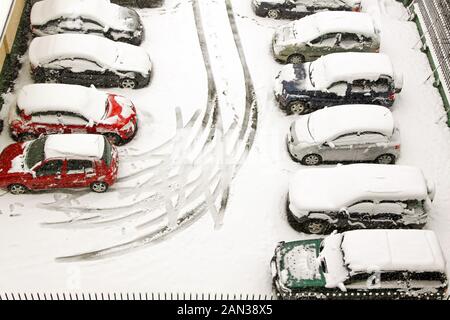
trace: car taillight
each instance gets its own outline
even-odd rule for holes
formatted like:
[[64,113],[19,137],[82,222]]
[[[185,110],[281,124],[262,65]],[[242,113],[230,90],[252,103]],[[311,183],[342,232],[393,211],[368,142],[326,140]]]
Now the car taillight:
[[399,144],[394,146],[395,150],[399,150],[400,149],[400,145]]
[[394,101],[395,99],[395,92],[391,92],[388,97],[388,98],[390,101]]
[[356,6],[352,8],[352,11],[356,12],[360,12],[361,10],[361,5],[356,5]]

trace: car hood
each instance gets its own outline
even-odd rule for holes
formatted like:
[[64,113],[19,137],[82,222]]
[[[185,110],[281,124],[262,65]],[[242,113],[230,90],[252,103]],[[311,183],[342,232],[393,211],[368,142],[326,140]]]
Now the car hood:
[[318,258],[320,250],[320,245],[323,239],[315,239],[311,240],[305,240],[281,243],[277,248],[275,254],[275,261],[278,272],[278,281],[280,285],[288,291],[310,287],[323,287],[326,285],[325,278],[320,266],[320,262]]
[[4,176],[9,173],[20,172],[26,171],[24,164],[24,150],[27,143],[14,143],[5,148],[0,155],[0,176]]
[[293,123],[291,129],[291,134],[294,135],[295,133],[295,141],[298,143],[314,144],[315,142],[308,129],[308,124],[310,116],[311,115],[305,115],[307,116],[302,116]]
[[123,43],[117,43],[118,47],[118,56],[114,66],[117,70],[126,72],[127,71],[136,72],[140,73],[145,76],[146,76],[151,72],[152,66],[151,60],[149,54],[145,50],[140,47],[135,46]]

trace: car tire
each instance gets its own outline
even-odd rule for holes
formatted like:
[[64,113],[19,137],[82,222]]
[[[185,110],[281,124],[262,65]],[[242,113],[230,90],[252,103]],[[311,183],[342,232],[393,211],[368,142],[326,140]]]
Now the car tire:
[[394,164],[396,160],[396,158],[394,155],[390,154],[384,154],[379,156],[378,156],[375,161],[378,164]]
[[109,187],[107,183],[99,181],[95,181],[97,182],[93,182],[90,186],[91,190],[96,193],[103,193],[107,191]]
[[294,101],[288,104],[288,114],[301,115],[303,115],[309,113],[309,109],[306,102],[300,101]]
[[294,55],[290,55],[287,60],[289,62],[287,63],[296,64],[300,64],[305,62],[305,59],[303,55],[297,54],[292,54]]
[[281,14],[280,10],[276,9],[269,9],[267,13],[267,17],[274,19],[279,19]]
[[11,194],[15,195],[19,195],[24,194],[28,192],[28,188],[21,184],[12,184],[8,186],[8,190]]
[[124,141],[118,134],[114,133],[105,133],[104,135],[108,140],[110,143],[116,146],[120,146],[120,145],[124,144]]
[[129,78],[125,78],[120,80],[119,86],[124,89],[135,89],[137,86],[137,81],[134,79]]
[[301,161],[302,164],[308,166],[316,166],[322,164],[323,160],[321,156],[317,154],[309,154],[305,156],[304,156]]
[[318,219],[310,219],[312,220],[307,220],[302,226],[304,232],[308,234],[326,234],[330,227],[330,224],[326,221]]
[[34,140],[38,138],[38,136],[34,134],[30,133],[21,133],[23,134],[19,134],[17,138],[17,141],[22,142]]

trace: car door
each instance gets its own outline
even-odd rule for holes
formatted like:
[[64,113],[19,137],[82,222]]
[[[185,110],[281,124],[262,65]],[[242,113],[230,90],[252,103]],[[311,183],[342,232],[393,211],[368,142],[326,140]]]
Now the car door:
[[328,33],[322,35],[314,40],[309,42],[308,56],[312,58],[318,58],[325,55],[339,51],[338,43],[339,43],[340,33]]
[[32,180],[31,184],[33,189],[41,190],[55,188],[59,188],[63,187],[62,171],[63,169],[63,160],[58,159],[44,161],[44,163],[33,172],[35,172],[35,176]]
[[372,97],[372,89],[370,83],[370,81],[366,80],[355,80],[354,82],[350,84],[349,89],[348,103],[356,104],[359,103],[369,103],[373,100]]
[[64,181],[65,187],[69,188],[86,187],[90,185],[92,177],[96,176],[93,163],[91,160],[75,159],[67,159],[67,163],[65,177]]
[[341,36],[339,43],[338,41],[336,52],[360,52],[364,51],[364,47],[362,39],[357,34],[348,32],[346,33],[342,33]]
[[31,115],[31,122],[35,132],[39,134],[57,134],[64,133],[64,129],[62,125],[57,116],[57,112],[50,111],[52,112],[36,112]]
[[389,151],[387,148],[388,144],[388,138],[380,133],[366,131],[368,132],[363,132],[358,135],[358,139],[354,146],[354,161],[373,161],[379,156]]
[[106,70],[96,63],[96,62],[85,59],[79,58],[73,58],[71,59],[67,59],[61,60],[60,64],[64,67],[62,74],[62,78],[64,83],[75,84],[79,84],[87,86],[94,85],[100,86],[104,86],[105,82],[105,78]]
[[313,7],[310,0],[287,0],[285,7],[286,7],[286,17],[287,15],[290,19],[291,18],[299,19],[315,11],[312,11]]
[[372,223],[374,227],[391,227],[396,221],[401,220],[404,214],[406,208],[406,204],[404,202],[400,201],[387,200],[383,200],[375,203],[374,207],[374,211],[372,217]]
[[69,18],[65,17],[67,18],[62,18],[58,20],[58,27],[61,31],[61,33],[81,33],[82,31],[83,26],[83,22],[80,17],[73,17]]
[[349,88],[349,84],[343,81],[341,81],[332,84],[325,92],[318,93],[318,97],[320,94],[321,103],[319,103],[323,106],[331,106],[343,104],[348,103],[349,99],[350,90]]
[[84,17],[81,18],[83,22],[82,31],[83,33],[92,34],[98,34],[103,35],[104,33],[105,27],[103,26],[98,22],[88,18]]
[[357,140],[357,133],[348,133],[340,136],[333,140],[334,141],[329,142],[324,145],[320,146],[321,155],[324,161],[331,161],[335,162],[344,161],[353,161],[354,157],[354,153],[353,146]]
[[371,200],[360,200],[352,204],[347,207],[346,212],[348,220],[349,225],[352,225],[356,227],[371,227],[371,216],[373,215],[374,207],[374,202]]
[[85,118],[77,113],[67,112],[60,112],[59,117],[60,121],[64,129],[64,133],[95,133],[95,128],[89,125],[89,121]]

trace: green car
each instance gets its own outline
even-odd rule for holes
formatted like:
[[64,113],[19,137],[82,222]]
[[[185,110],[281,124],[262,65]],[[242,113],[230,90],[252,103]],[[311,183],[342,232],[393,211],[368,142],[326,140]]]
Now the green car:
[[425,230],[357,230],[340,233],[334,233],[323,239],[312,239],[289,242],[279,242],[271,262],[273,285],[276,297],[283,299],[442,299],[447,295],[448,282],[446,274],[446,263],[437,238],[433,231]]
[[326,54],[342,52],[379,52],[380,46],[380,32],[376,26],[374,20],[369,14],[356,12],[331,12],[320,12],[295,21],[280,27],[274,34],[272,47],[274,56],[276,60],[282,63],[292,63],[297,64],[305,62],[313,61]]

